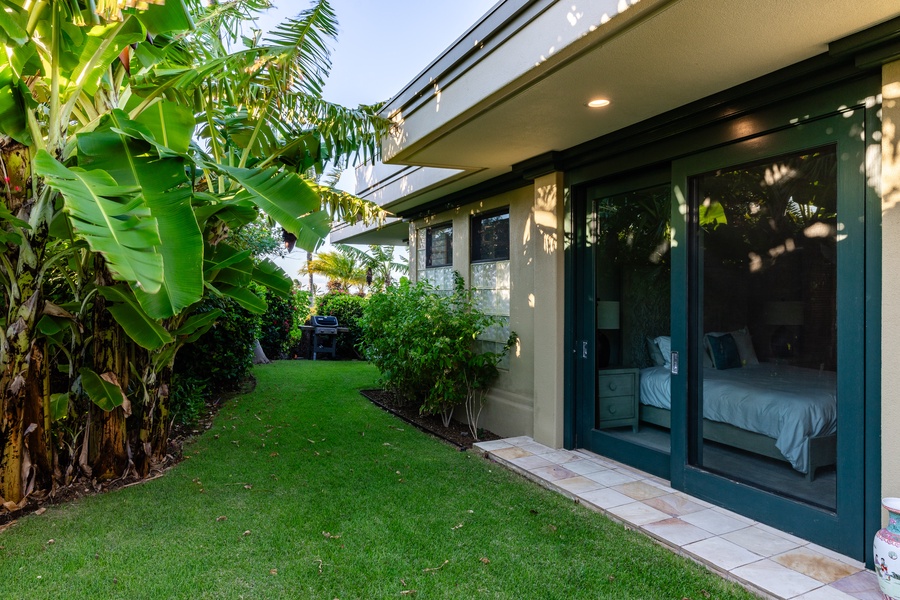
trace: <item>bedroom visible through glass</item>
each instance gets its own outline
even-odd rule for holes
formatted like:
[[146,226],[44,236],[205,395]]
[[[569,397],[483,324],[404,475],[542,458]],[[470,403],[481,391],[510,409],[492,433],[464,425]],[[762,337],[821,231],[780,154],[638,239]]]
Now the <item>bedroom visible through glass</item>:
[[[688,432],[694,441],[689,461],[696,466],[758,488],[833,511],[836,506],[837,456],[837,255],[841,234],[837,212],[837,155],[832,145],[698,175],[690,180],[699,235],[697,277],[699,315],[695,337],[702,363],[698,384],[688,393],[695,408]],[[647,393],[640,401],[663,403],[665,398],[652,399]],[[663,367],[657,376],[665,380]]]
[[669,363],[670,351],[660,350],[656,340],[670,340],[671,269],[670,246],[670,184],[665,184],[609,195],[600,187],[593,198],[594,232],[596,355],[596,390],[593,429],[602,434],[599,450],[627,462],[635,460],[634,444],[661,456],[669,457],[671,446],[668,423],[661,425],[645,422],[641,386],[642,373],[648,368]]

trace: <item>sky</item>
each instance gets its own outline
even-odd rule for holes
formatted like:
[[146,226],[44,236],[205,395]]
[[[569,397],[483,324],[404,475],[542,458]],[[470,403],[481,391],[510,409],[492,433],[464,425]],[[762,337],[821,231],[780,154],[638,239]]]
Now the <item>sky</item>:
[[[338,38],[332,49],[332,70],[323,92],[325,100],[350,107],[386,101],[395,95],[466,31],[495,4],[498,0],[461,0],[424,2],[420,0],[329,0],[339,22]],[[275,6],[258,22],[263,31],[269,31],[284,19],[296,16],[311,5],[308,0],[274,0]],[[295,250],[287,258],[276,261],[292,278],[298,278],[297,271],[306,262],[306,252]],[[337,187],[353,192],[356,183],[351,170],[347,170]]]

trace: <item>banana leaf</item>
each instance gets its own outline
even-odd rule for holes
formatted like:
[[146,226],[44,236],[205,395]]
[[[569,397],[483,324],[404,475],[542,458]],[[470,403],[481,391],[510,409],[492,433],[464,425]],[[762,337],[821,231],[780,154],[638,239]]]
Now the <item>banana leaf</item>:
[[123,285],[99,287],[99,293],[110,302],[107,308],[117,322],[131,339],[140,346],[149,350],[154,350],[174,340],[170,334],[154,319],[144,311],[129,288]]
[[[203,238],[191,206],[192,195],[184,169],[183,160],[179,157],[160,157],[150,140],[155,139],[149,128],[155,127],[158,135],[179,148],[187,148],[191,129],[182,130],[177,110],[162,108],[149,120],[149,127],[128,118],[122,110],[113,111],[95,131],[78,135],[79,157],[83,165],[106,171],[121,185],[138,185],[151,215],[156,218],[161,243],[158,249],[162,259],[163,277],[159,291],[149,292],[135,286],[135,294],[145,311],[154,318],[161,319],[173,316],[202,297]],[[158,102],[162,107],[169,103]]]
[[138,285],[147,293],[157,293],[162,286],[163,272],[162,256],[158,251],[160,240],[157,222],[148,209],[136,185],[119,185],[107,172],[100,170],[87,171],[79,168],[69,169],[56,160],[47,151],[39,150],[35,160],[36,172],[45,178],[46,183],[61,193],[64,200],[64,209],[69,215],[75,233],[87,242],[93,251],[103,254],[112,273],[119,279]]
[[82,368],[79,372],[81,376],[81,381],[82,387],[90,399],[99,407],[103,410],[108,412],[124,404],[127,400],[123,391],[117,383],[113,383],[104,379],[89,368]]

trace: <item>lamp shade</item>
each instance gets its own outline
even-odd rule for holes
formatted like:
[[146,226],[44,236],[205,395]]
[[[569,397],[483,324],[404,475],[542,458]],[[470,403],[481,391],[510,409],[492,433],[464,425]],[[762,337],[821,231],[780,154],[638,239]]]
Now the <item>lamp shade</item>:
[[620,302],[616,301],[597,301],[597,329],[606,330],[617,330],[620,326]]

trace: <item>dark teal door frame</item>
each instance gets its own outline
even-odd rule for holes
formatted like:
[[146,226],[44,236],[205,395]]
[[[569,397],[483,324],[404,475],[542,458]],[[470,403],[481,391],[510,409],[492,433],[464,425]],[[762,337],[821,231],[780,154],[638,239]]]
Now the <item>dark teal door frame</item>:
[[[867,540],[865,534],[865,352],[865,348],[866,182],[865,144],[860,134],[866,127],[865,109],[845,112],[685,158],[673,164],[673,207],[672,348],[682,356],[680,373],[672,375],[672,486],[858,559],[865,559]],[[699,208],[689,177],[718,169],[816,147],[836,143],[838,160],[838,214],[840,237],[837,246],[838,374],[837,500],[835,512],[821,509],[695,467],[702,444],[699,401],[701,378],[700,360],[702,276],[701,230],[697,223]]]
[[[581,302],[593,302],[594,281],[586,282],[582,278],[594,275],[590,269],[584,270],[586,235],[578,231],[580,218],[587,210],[585,188],[620,174],[643,172],[663,165],[683,196],[688,170],[681,168],[680,184],[669,168],[671,160],[730,146],[738,142],[751,146],[765,144],[765,133],[795,130],[797,116],[825,115],[843,105],[864,118],[864,129],[858,133],[866,149],[880,147],[881,124],[875,99],[880,89],[880,78],[848,70],[848,80],[821,85],[802,72],[790,80],[805,91],[791,97],[782,83],[766,93],[765,86],[754,88],[752,95],[736,97],[715,107],[729,107],[698,114],[694,118],[637,135],[602,138],[592,143],[596,156],[589,161],[573,152],[573,165],[564,160],[556,167],[565,170],[570,197],[566,205],[565,268],[565,417],[564,442],[567,448],[586,447],[583,435],[576,439],[578,426],[576,398],[581,393],[594,394],[594,377],[577,372],[576,341],[587,341],[592,352],[592,318],[577,309]],[[841,521],[848,509],[858,513],[846,545],[839,540],[820,540],[825,545],[850,548],[842,552],[872,562],[870,539],[881,526],[881,361],[881,202],[877,191],[864,182],[863,218],[864,262],[855,267],[864,275],[863,299],[840,300],[860,307],[861,345],[853,350],[865,357],[857,380],[865,395],[851,423],[841,422],[839,427],[847,435],[853,429],[852,437],[842,436],[841,453],[850,452],[862,483],[850,481],[852,492],[841,491],[835,515],[806,508],[794,517],[809,520],[808,528],[845,530]],[[683,488],[688,485],[693,493],[744,514],[757,514],[760,520],[788,530],[794,529],[791,513],[797,503],[686,467],[688,456],[687,414],[672,416],[681,420],[673,430],[673,478]],[[697,333],[687,331],[687,306],[672,314],[672,335],[682,340],[680,352],[698,348]],[[672,284],[686,291],[691,285],[687,279],[685,258],[673,261]],[[684,240],[687,217],[675,209],[673,225],[678,241]],[[696,381],[697,374],[690,374],[699,357],[687,353],[687,374]],[[778,154],[791,148],[780,148],[771,152]],[[859,172],[871,176],[868,166]],[[673,252],[688,252],[684,245]],[[797,147],[810,147],[801,140]],[[847,385],[846,375],[839,385]],[[673,206],[679,202],[673,194]],[[753,137],[755,141],[739,142]],[[686,398],[686,388],[680,392]]]

